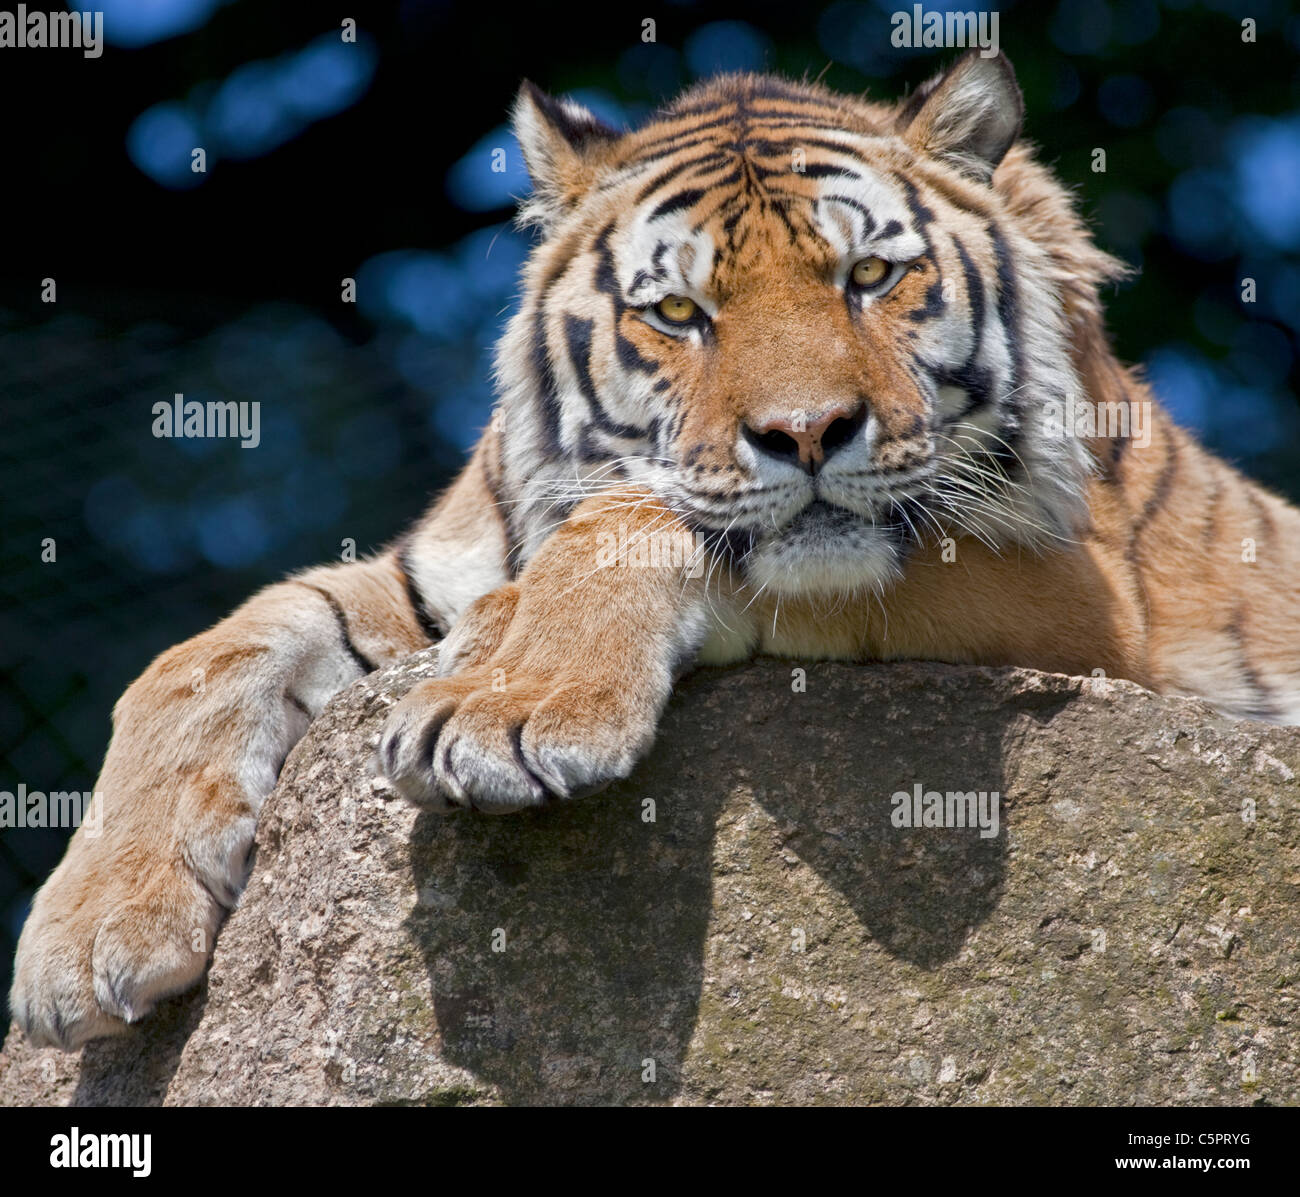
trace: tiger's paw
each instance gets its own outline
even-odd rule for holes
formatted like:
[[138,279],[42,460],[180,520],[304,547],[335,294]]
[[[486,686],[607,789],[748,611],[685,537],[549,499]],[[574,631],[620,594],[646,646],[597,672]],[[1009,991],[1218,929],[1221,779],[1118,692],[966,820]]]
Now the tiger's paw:
[[443,812],[460,807],[491,813],[509,813],[560,799],[587,796],[628,775],[653,740],[657,709],[615,688],[569,678],[516,675],[489,662],[451,677],[423,683],[407,694],[388,718],[378,749],[378,770],[403,796],[424,807]]
[[[14,1019],[32,1044],[74,1050],[90,1039],[119,1034],[151,1012],[159,1000],[190,988],[205,972],[219,924],[236,899],[253,827],[252,817],[227,828],[212,852],[205,852],[202,841],[165,847],[148,836],[135,839],[136,850],[123,852],[106,830],[102,838],[87,837],[85,826],[76,835],[63,862],[38,893],[19,940],[10,1003]],[[204,865],[204,857],[226,856],[240,876],[220,878]]]

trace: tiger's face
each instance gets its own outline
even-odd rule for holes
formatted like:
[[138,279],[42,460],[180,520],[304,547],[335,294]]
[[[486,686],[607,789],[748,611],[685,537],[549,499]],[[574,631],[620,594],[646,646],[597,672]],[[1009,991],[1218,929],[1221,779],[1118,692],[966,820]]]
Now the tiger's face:
[[1044,436],[1040,400],[1074,390],[1065,320],[1049,281],[1034,274],[1035,249],[1004,211],[990,179],[1020,128],[1020,94],[1005,64],[972,56],[919,92],[905,109],[889,109],[764,77],[730,77],[696,89],[633,134],[615,135],[585,112],[525,89],[515,118],[538,190],[525,212],[546,234],[525,271],[526,300],[504,338],[498,368],[505,391],[505,464],[523,494],[519,539],[542,535],[567,504],[622,479],[667,500],[710,546],[724,550],[753,586],[789,594],[835,593],[885,585],[921,539],[966,533],[993,543],[1065,535],[1077,517],[1086,463],[1081,445]]

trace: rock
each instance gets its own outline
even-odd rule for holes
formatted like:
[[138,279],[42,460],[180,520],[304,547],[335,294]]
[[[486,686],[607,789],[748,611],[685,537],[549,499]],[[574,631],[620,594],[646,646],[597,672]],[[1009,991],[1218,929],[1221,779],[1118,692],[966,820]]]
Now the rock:
[[[593,799],[508,818],[423,815],[372,782],[368,765],[386,709],[431,666],[433,650],[357,683],[335,699],[294,753],[264,811],[250,889],[221,932],[206,986],[171,1002],[130,1034],[69,1055],[31,1048],[12,1030],[0,1059],[0,1098],[6,1103],[148,1104],[827,1103],[1282,1104],[1300,1101],[1296,1023],[1300,894],[1300,731],[1226,720],[1195,701],[1161,698],[1125,682],[929,664],[806,665],[806,693],[792,663],[772,661],[693,675],[674,698],[655,752],[633,779]],[[997,793],[999,830],[894,826],[892,794],[921,790]]]

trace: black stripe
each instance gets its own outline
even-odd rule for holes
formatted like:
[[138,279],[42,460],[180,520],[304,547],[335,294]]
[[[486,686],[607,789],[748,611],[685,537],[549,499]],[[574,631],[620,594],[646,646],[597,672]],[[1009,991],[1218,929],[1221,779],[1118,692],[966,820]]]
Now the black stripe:
[[[623,315],[630,307],[618,281],[614,265],[613,254],[609,243],[616,224],[611,221],[602,228],[593,244],[593,251],[598,256],[594,277],[595,287],[608,297],[613,307],[613,323],[616,330],[619,326]],[[668,245],[660,245],[655,251],[653,263],[657,271],[662,269],[660,259],[662,251],[667,253]]]
[[708,186],[707,191],[718,191],[733,187],[741,180],[741,171],[739,165],[726,175],[719,178],[711,182]]
[[790,245],[797,245],[799,234],[786,209],[785,202],[774,198],[767,206],[781,221],[786,228]]
[[[946,427],[968,418],[973,413],[986,407],[992,402],[994,393],[992,374],[971,361],[962,366],[955,369],[929,367],[936,387],[953,386],[966,392],[970,400],[966,408],[946,421]],[[987,455],[1001,466],[1004,472],[1010,476],[1011,471],[1020,467],[1015,455],[1004,445],[999,442],[987,450]],[[1000,430],[999,435],[1009,440]]]
[[[822,197],[823,202],[834,202],[842,204],[855,210],[863,217],[863,229],[861,235],[863,241],[870,237],[875,230],[876,223],[869,209],[859,201],[851,197],[837,194],[829,196]],[[895,220],[889,224],[898,224]],[[901,224],[897,229],[901,231]]]
[[744,80],[746,101],[769,99],[777,99],[787,102],[797,102],[820,106],[827,109],[831,109],[831,104],[823,97],[809,94],[796,83],[788,83],[777,76],[763,75]]
[[916,187],[910,180],[900,175],[895,175],[903,187],[906,202],[912,217],[914,229],[923,240],[926,253],[933,264],[936,275],[935,280],[927,290],[924,308],[909,313],[909,320],[919,323],[942,314],[946,306],[942,293],[942,271],[937,260],[927,228],[934,219],[934,213],[922,200]]
[[570,238],[561,252],[561,259],[544,279],[537,296],[533,322],[531,354],[533,368],[540,388],[536,398],[544,445],[544,455],[552,459],[562,456],[561,433],[561,411],[554,369],[550,356],[546,325],[546,318],[550,293],[571,266],[575,254],[564,250],[570,250],[576,238]]
[[986,228],[994,251],[998,286],[997,313],[1005,335],[1011,359],[1011,375],[1007,383],[1008,393],[1014,393],[1012,402],[1017,409],[1024,405],[1017,390],[1024,369],[1023,352],[1020,334],[1018,282],[1008,246],[997,225],[991,221]]
[[806,136],[804,129],[778,138],[765,137],[749,139],[748,144],[757,152],[770,157],[779,156],[794,148],[811,148],[848,157],[861,165],[862,160],[856,148],[832,141]]
[[569,357],[578,382],[580,392],[587,403],[594,423],[600,430],[608,434],[626,438],[639,439],[644,436],[644,430],[613,420],[604,409],[597,394],[590,371],[590,358],[592,350],[593,321],[566,314],[564,318],[564,331]]
[[1171,433],[1166,433],[1166,453],[1162,468],[1152,492],[1132,527],[1127,554],[1131,562],[1136,560],[1139,540],[1146,527],[1159,512],[1168,499],[1177,470],[1179,454],[1179,446]]
[[[740,100],[732,99],[719,104],[709,104],[693,111],[668,112],[661,120],[653,118],[646,124],[646,131],[658,124],[664,124],[694,115],[718,114],[706,120],[692,122],[687,127],[646,139],[639,149],[656,153],[667,152],[666,144],[683,138],[696,137],[702,132],[744,122],[747,128],[763,124],[787,125],[794,122],[810,129],[820,129],[830,132],[843,132],[843,126],[834,123],[835,112],[823,106],[818,114],[814,106],[807,111],[773,109],[761,112],[749,112],[742,115],[743,104]],[[814,116],[823,116],[828,119],[824,122]],[[724,106],[736,111],[723,111]],[[644,160],[639,156],[635,161]]]
[[546,302],[550,288],[548,284],[539,296],[534,321],[532,353],[533,364],[540,386],[540,391],[537,397],[542,432],[545,442],[545,456],[553,458],[561,455],[560,432],[561,424],[557,385],[547,343],[546,320]]
[[1246,495],[1254,511],[1257,523],[1262,525],[1262,533],[1257,539],[1257,548],[1261,550],[1260,556],[1271,556],[1272,542],[1276,534],[1276,526],[1259,493],[1254,487],[1246,483]]
[[1206,468],[1214,474],[1214,484],[1208,502],[1208,509],[1203,530],[1203,542],[1209,548],[1217,537],[1219,509],[1225,487],[1222,473],[1216,459],[1209,457]]
[[499,488],[502,481],[500,458],[502,433],[497,432],[497,470],[489,469],[485,460],[483,477],[493,503],[503,522],[507,547],[506,568],[509,579],[514,580],[518,571],[518,561],[517,548],[521,543],[521,535],[517,530],[516,505],[504,500]]
[[718,127],[736,121],[736,112],[727,110],[737,106],[737,100],[730,99],[689,108],[683,108],[651,115],[646,124],[646,130],[652,129],[657,125],[669,124],[676,121],[684,121],[688,118],[713,114],[709,120],[696,120],[675,131],[666,131],[658,136],[647,139],[643,148],[656,147],[667,141],[696,134],[700,131]]
[[[1143,622],[1144,637],[1149,638],[1151,627],[1150,596],[1148,592],[1138,551],[1140,538],[1144,529],[1166,501],[1172,485],[1177,466],[1177,446],[1172,436],[1167,434],[1165,460],[1153,491],[1135,522],[1131,526],[1125,557],[1133,571],[1133,580],[1141,601],[1138,605],[1138,610]],[[1150,649],[1147,645],[1148,671]]]
[[[629,161],[624,168],[624,172],[633,172],[657,162],[670,158],[677,154],[700,149],[709,149],[714,153],[721,152],[717,138],[705,136],[653,151],[640,153]],[[623,172],[613,176],[611,182],[605,185],[602,190],[609,189],[622,183],[627,178]],[[685,131],[680,137],[688,136]],[[694,130],[688,131],[693,134]]]
[[652,375],[657,373],[659,366],[658,361],[645,357],[633,342],[616,329],[615,334],[615,346],[618,359],[624,369]]
[[962,264],[971,314],[974,337],[970,353],[967,359],[967,366],[974,365],[982,347],[985,316],[985,299],[983,282],[963,244],[957,236],[953,234],[952,241]]
[[651,220],[691,207],[701,199],[706,192],[702,189],[695,188],[682,191],[658,204],[649,216]]
[[649,120],[645,131],[691,116],[709,117],[694,121],[686,127],[675,132],[666,132],[647,141],[647,146],[694,133],[699,130],[734,124],[742,124],[747,128],[768,124],[780,127],[797,124],[830,132],[845,132],[844,126],[839,114],[833,107],[817,101],[796,101],[809,104],[804,109],[784,108],[753,109],[748,105],[748,97],[733,97],[724,101],[701,106],[694,110],[682,110],[664,113],[663,118]]
[[925,237],[925,230],[935,219],[934,212],[921,199],[918,190],[912,181],[904,176],[896,174],[894,177],[900,182],[903,188],[905,201],[912,215],[917,232]]
[[909,311],[908,319],[915,323],[922,323],[941,316],[946,309],[947,305],[943,298],[942,279],[938,271],[936,262],[936,278],[926,290],[923,307]]
[[840,177],[860,180],[862,176],[857,172],[845,168],[837,167],[827,164],[814,163],[806,165],[801,171],[796,171],[792,173],[801,174],[809,178],[823,178]]
[[[1131,437],[1116,437],[1111,439],[1110,446],[1110,456],[1105,467],[1104,480],[1109,484],[1117,484],[1120,480],[1120,470],[1132,439]],[[1131,400],[1126,397],[1124,402],[1131,404]]]
[[348,623],[343,608],[332,594],[323,588],[306,582],[300,582],[299,584],[321,595],[328,603],[338,625],[342,641],[346,650],[364,673],[373,673],[378,667],[358,649],[352,640]]
[[722,166],[728,158],[722,151],[716,151],[701,155],[676,164],[662,172],[642,188],[637,197],[636,204],[645,203],[656,192],[682,173],[694,167],[709,165]]
[[[842,133],[848,132],[855,136],[870,137],[880,136],[856,130],[846,130],[843,125],[830,124],[798,118],[769,120],[764,116],[745,118],[733,114],[719,119],[700,123],[676,133],[662,136],[646,142],[622,170],[636,170],[685,152],[704,150],[715,152],[744,153],[750,141],[744,134],[731,141],[723,141],[716,131],[724,127],[744,125],[747,134],[761,136],[764,124],[772,124],[776,130],[798,126],[798,132],[768,139],[771,145],[786,140],[797,143],[802,137],[807,145],[817,141],[834,152],[857,156],[853,148],[808,137],[811,132]],[[615,179],[626,178],[621,172]]]
[[924,184],[954,208],[971,215],[983,221],[991,220],[991,214],[986,207],[971,202],[967,197],[952,190],[947,179],[925,173],[919,176]]
[[[737,202],[738,196],[733,192],[714,204],[692,225],[692,233],[698,233],[721,214]],[[725,177],[716,181],[711,190],[718,191],[734,187],[741,179],[741,172],[738,168]]]
[[407,597],[419,626],[432,644],[446,637],[447,631],[442,622],[431,614],[415,579],[408,559],[414,545],[408,540],[396,558],[398,567],[403,576]]
[[302,699],[290,691],[286,691],[285,696],[288,701],[298,710],[310,719],[312,718],[310,711]]
[[1233,641],[1241,674],[1248,687],[1256,693],[1257,703],[1245,709],[1247,717],[1265,720],[1277,720],[1280,714],[1264,682],[1249,660],[1246,650],[1246,638],[1244,628],[1244,614],[1241,608],[1237,607],[1224,631]]
[[[791,146],[805,145],[862,160],[857,148],[810,135],[818,132],[872,137],[862,131],[845,129],[844,125],[808,119],[808,114],[790,113],[751,113],[742,108],[735,113],[695,124],[690,127],[646,141],[624,169],[638,169],[684,152],[704,150],[712,154],[722,153],[745,154],[753,147],[755,153],[779,154]],[[732,140],[724,141],[717,131],[734,126],[738,132]],[[795,132],[779,132],[793,127]]]

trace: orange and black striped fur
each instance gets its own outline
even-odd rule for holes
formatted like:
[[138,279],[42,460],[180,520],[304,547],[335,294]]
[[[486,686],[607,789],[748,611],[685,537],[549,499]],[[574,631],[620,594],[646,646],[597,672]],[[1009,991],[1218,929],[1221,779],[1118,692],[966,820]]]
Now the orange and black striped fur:
[[[417,686],[392,712],[377,753],[377,769],[408,798],[436,809],[513,810],[588,792],[627,774],[648,748],[675,679],[695,662],[733,662],[757,653],[859,660],[913,657],[1122,676],[1162,692],[1201,696],[1234,715],[1300,723],[1300,512],[1237,474],[1175,427],[1107,346],[1098,293],[1121,267],[1093,245],[1066,193],[1019,143],[1021,97],[1006,61],[970,55],[896,107],[758,75],[721,78],[695,88],[631,133],[611,132],[583,109],[523,87],[514,120],[536,187],[521,216],[540,231],[497,361],[498,408],[464,473],[404,539],[374,560],[318,569],[263,591],[215,628],[162,655],[122,697],[100,783],[107,807],[98,839],[80,833],[37,898],[19,945],[12,1009],[33,1041],[70,1046],[119,1029],[201,976],[219,922],[240,891],[257,813],[287,752],[336,690],[441,638],[440,678]],[[1065,401],[1100,418],[1098,429],[1059,426]]]

